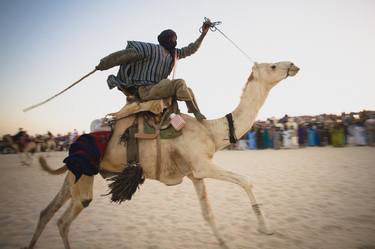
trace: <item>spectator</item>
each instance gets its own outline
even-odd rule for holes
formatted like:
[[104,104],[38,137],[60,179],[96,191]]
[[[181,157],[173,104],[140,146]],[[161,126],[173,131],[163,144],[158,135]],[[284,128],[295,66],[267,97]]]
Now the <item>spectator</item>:
[[345,144],[344,130],[343,125],[342,123],[336,123],[332,129],[331,130],[331,137],[332,145],[335,147],[343,147]]
[[280,127],[278,127],[276,126],[273,133],[273,148],[276,149],[280,149],[281,145],[281,132]]
[[355,144],[361,146],[366,145],[366,133],[365,129],[360,121],[356,121],[356,122],[353,129],[354,129],[354,138]]
[[282,134],[283,138],[283,147],[288,149],[291,148],[292,148],[291,133],[292,132],[286,125]]
[[314,127],[313,128],[310,124],[309,127],[307,129],[308,145],[309,146],[316,146],[316,133]]
[[373,146],[375,146],[375,115],[374,115],[369,118],[369,119],[365,121],[365,125],[367,133],[367,141],[368,145]]
[[307,130],[305,126],[305,124],[301,123],[298,128],[298,141],[299,147],[304,147],[306,146]]
[[254,128],[253,128],[248,132],[247,137],[247,144],[249,149],[254,149],[258,148],[256,146],[256,132]]

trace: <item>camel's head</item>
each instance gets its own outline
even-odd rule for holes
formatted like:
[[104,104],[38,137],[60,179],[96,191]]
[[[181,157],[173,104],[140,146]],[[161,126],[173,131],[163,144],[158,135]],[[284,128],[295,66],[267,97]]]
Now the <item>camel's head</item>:
[[266,84],[271,88],[276,85],[276,84],[282,80],[287,78],[289,76],[295,76],[299,70],[300,69],[291,62],[285,61],[286,62],[268,63],[255,63],[252,69],[252,73],[250,77],[255,79]]

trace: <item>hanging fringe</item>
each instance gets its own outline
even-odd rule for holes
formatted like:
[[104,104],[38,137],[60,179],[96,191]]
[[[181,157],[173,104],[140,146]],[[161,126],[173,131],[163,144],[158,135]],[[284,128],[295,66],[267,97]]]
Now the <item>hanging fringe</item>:
[[142,167],[137,163],[132,164],[128,164],[126,168],[118,175],[112,177],[107,180],[113,182],[109,184],[110,191],[107,195],[112,194],[111,201],[120,204],[124,201],[130,200],[137,189],[139,189],[139,185],[143,184],[145,180]]

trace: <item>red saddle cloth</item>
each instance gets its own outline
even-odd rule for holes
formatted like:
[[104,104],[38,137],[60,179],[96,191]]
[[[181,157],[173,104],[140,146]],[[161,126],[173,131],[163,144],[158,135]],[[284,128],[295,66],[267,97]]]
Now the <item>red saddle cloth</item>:
[[69,148],[69,155],[65,158],[63,162],[67,165],[68,169],[75,175],[77,182],[82,175],[92,176],[99,173],[99,163],[103,158],[107,144],[110,139],[112,132],[106,131],[99,131],[88,134],[81,135]]
[[94,137],[96,144],[99,150],[100,156],[100,161],[103,159],[106,148],[112,134],[112,132],[108,131],[96,131],[98,132],[93,132],[89,134]]

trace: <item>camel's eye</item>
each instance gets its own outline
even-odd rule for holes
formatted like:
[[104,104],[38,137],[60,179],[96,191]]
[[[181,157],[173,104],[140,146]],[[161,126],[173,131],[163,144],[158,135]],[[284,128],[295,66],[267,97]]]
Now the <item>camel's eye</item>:
[[273,70],[276,69],[276,65],[272,65],[271,67]]

